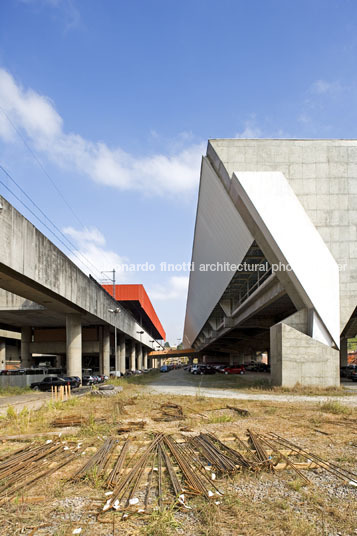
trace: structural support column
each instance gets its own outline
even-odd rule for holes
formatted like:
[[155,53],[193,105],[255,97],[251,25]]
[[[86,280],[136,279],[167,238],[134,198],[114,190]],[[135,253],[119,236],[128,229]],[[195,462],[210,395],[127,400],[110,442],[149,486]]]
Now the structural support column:
[[135,365],[135,342],[132,338],[131,343],[130,360],[130,369],[131,371],[135,371],[136,370]]
[[30,345],[32,341],[32,327],[23,327],[21,330],[21,368],[27,368],[31,367],[32,363],[32,355],[30,352]]
[[67,376],[75,376],[82,377],[82,328],[80,315],[76,314],[66,314],[66,348],[67,370]]
[[110,337],[109,328],[110,327],[106,326],[103,329],[103,375],[109,376],[110,372]]
[[348,339],[344,338],[341,338],[340,341],[340,367],[347,366],[348,364]]
[[119,353],[119,362],[120,360],[119,369],[121,374],[125,374],[126,370],[126,351],[125,336],[123,335],[119,335],[119,349],[118,347]]
[[142,370],[142,347],[141,343],[137,343],[136,345],[137,363],[137,370]]
[[143,351],[143,367],[144,369],[148,369],[148,353],[147,348],[144,348]]
[[3,369],[5,369],[6,363],[6,341],[4,340],[0,340],[0,367]]

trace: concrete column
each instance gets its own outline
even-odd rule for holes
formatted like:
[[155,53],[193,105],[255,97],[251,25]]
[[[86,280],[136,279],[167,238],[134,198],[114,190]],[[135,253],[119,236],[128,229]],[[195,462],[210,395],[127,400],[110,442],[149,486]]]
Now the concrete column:
[[344,338],[341,338],[340,341],[340,367],[349,365],[348,364],[348,339]]
[[32,341],[32,327],[23,327],[21,330],[21,368],[27,368],[31,367],[32,363],[32,355],[30,352],[30,345]]
[[147,348],[144,348],[143,351],[143,367],[144,369],[148,369],[148,353]]
[[202,358],[202,363],[206,364],[206,356],[205,354]]
[[109,328],[110,327],[106,326],[103,329],[103,375],[105,375],[109,376],[110,372],[110,337]]
[[133,340],[131,340],[131,344],[130,361],[130,370],[132,371],[136,370],[135,365],[136,365],[135,360],[136,355],[135,354],[135,341]]
[[66,349],[67,371],[67,376],[77,376],[82,377],[82,328],[80,315],[76,314],[66,314]]
[[6,365],[6,341],[4,340],[0,340],[0,367],[1,369],[5,369]]
[[229,364],[231,367],[234,363],[234,359],[232,354],[230,354],[229,359]]
[[120,366],[119,371],[120,369],[121,374],[125,374],[126,370],[126,350],[125,337],[124,335],[120,335],[118,336],[119,346]]
[[142,365],[142,347],[141,343],[137,343],[136,346],[136,352],[137,362],[136,360],[137,366],[137,370],[142,370],[143,366]]

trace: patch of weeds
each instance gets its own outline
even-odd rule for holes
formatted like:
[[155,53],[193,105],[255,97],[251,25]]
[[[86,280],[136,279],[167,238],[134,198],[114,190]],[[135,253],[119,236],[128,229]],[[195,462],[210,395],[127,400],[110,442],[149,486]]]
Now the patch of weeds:
[[297,492],[300,492],[305,485],[305,483],[300,479],[298,478],[288,482],[287,484],[289,488]]
[[319,407],[321,411],[338,415],[343,414],[347,415],[351,413],[351,409],[337,401],[326,401],[328,402],[321,403]]
[[173,535],[176,531],[175,529],[180,528],[180,523],[175,519],[173,506],[158,510],[160,509],[154,510],[148,519],[144,534],[147,536],[169,536]]
[[229,422],[233,422],[234,420],[232,416],[226,415],[217,415],[219,416],[214,416],[209,419],[208,423],[213,424],[224,423]]
[[9,421],[17,421],[18,416],[16,411],[14,407],[11,405],[9,405],[7,409],[6,415],[6,419]]

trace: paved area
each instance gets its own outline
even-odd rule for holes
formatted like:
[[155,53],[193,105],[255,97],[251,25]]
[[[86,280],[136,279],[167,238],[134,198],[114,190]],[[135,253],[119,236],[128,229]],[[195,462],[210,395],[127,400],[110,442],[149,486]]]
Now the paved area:
[[[233,378],[220,374],[209,376],[195,376],[181,369],[163,373],[154,379],[150,384],[146,384],[143,388],[147,391],[160,394],[185,395],[194,396],[198,395],[207,397],[226,398],[233,398],[237,400],[251,400],[293,402],[300,402],[319,403],[331,400],[350,405],[357,406],[357,390],[352,382],[348,383],[348,388],[351,388],[356,394],[345,396],[325,396],[318,395],[314,396],[286,394],[266,393],[261,394],[247,391],[248,386],[256,381],[258,383],[263,378],[267,379],[267,375],[253,373],[237,378]],[[233,389],[232,386],[234,382],[240,386]],[[225,388],[225,381],[228,385]]]

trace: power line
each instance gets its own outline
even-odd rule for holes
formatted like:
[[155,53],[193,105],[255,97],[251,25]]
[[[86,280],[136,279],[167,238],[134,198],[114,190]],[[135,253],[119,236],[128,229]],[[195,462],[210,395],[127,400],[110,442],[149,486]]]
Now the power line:
[[[36,213],[13,192],[4,182],[0,180],[0,184],[1,184],[40,222],[49,232],[53,234],[60,243],[65,247],[87,268],[92,271],[93,267],[98,277],[99,273],[99,280],[102,277],[99,270],[95,266],[92,262],[87,259],[86,257],[79,253],[74,245],[64,234],[47,216],[42,210],[21,187],[17,183],[6,169],[0,164],[0,168],[3,172],[17,187],[26,197],[37,209],[44,217],[63,237],[71,246],[70,247],[44,222],[41,219]],[[92,267],[91,269],[87,263],[82,260],[84,258]],[[71,247],[74,249],[72,251]],[[78,255],[82,257],[81,259]]]
[[27,142],[25,138],[20,131],[12,121],[5,110],[1,106],[0,109],[6,118],[21,140],[24,144],[27,149],[51,183],[70,211],[80,225],[84,228],[85,226],[75,212],[62,193],[55,182],[47,171],[42,162],[34,151]]

